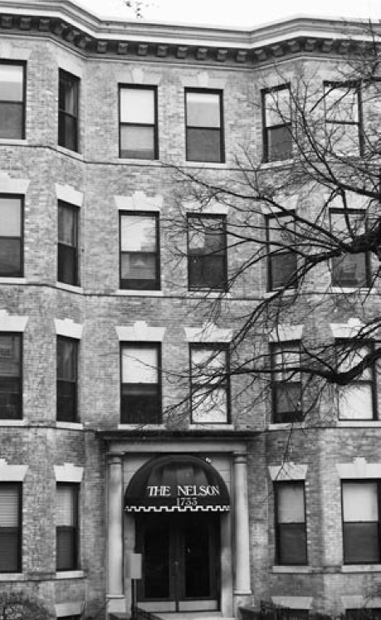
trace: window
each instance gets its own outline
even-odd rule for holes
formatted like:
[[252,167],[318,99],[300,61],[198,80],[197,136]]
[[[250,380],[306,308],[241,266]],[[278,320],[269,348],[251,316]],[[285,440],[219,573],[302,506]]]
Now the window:
[[361,108],[361,102],[360,89],[359,85],[352,84],[325,83],[324,88],[325,117],[328,142],[329,149],[333,152],[340,152],[358,154],[362,151]]
[[75,422],[77,419],[77,368],[78,346],[77,341],[66,337],[58,336],[57,339],[57,421]]
[[191,376],[191,397],[192,423],[227,423],[229,420],[229,377],[228,350],[227,346],[214,344],[208,345],[203,345],[196,344],[190,346]]
[[121,422],[128,424],[161,423],[161,353],[159,344],[126,344],[121,347],[122,363],[121,410]]
[[23,139],[25,136],[25,66],[22,64],[0,62],[0,138],[5,139]]
[[302,387],[300,371],[296,370],[300,367],[300,345],[296,342],[284,342],[280,344],[273,344],[271,348],[272,372],[272,389],[273,415],[275,423],[286,423],[298,421],[302,420]]
[[379,518],[379,481],[350,481],[342,483],[343,536],[344,542],[344,564],[362,564],[380,563]]
[[121,232],[120,238],[121,248],[121,262],[120,267],[121,271],[120,282],[121,289],[160,290],[159,242],[158,216],[141,213],[135,213],[133,214],[121,214],[120,224]]
[[270,90],[264,91],[262,96],[264,131],[264,160],[269,162],[287,159],[292,157],[291,109],[290,100],[290,85],[284,85]]
[[[348,609],[348,607],[345,611],[345,620],[381,620],[381,608],[376,608],[365,606],[360,608]],[[365,605],[369,604],[367,601]]]
[[63,202],[58,202],[58,281],[75,286],[79,285],[78,252],[78,216],[79,212],[77,208]]
[[120,158],[135,158],[151,160],[158,159],[157,101],[157,93],[156,88],[148,87],[128,87],[124,86],[120,88]]
[[0,196],[0,277],[23,277],[23,235],[22,231],[23,209],[23,202],[21,197],[11,196]]
[[[375,372],[374,368],[367,368],[358,376],[351,380],[350,384],[342,387],[338,387],[339,413],[340,420],[371,420],[377,417],[377,413],[375,393]],[[339,371],[345,372],[360,363],[363,358],[371,352],[371,345],[358,347],[351,341],[347,343],[339,341],[337,341]]]
[[275,484],[276,531],[277,553],[277,562],[281,565],[300,565],[307,564],[307,541],[306,528],[305,505],[305,494],[303,482],[280,482]]
[[295,219],[293,214],[287,215],[271,216],[267,218],[268,263],[268,282],[269,290],[276,290],[282,288],[296,288],[297,284],[297,253],[292,249],[295,243],[294,230],[295,232]]
[[20,419],[22,415],[21,371],[21,334],[2,333],[0,336],[0,419]]
[[73,151],[78,151],[78,126],[79,104],[79,79],[65,71],[59,70],[59,108],[58,131],[58,144]]
[[223,291],[227,289],[227,259],[226,236],[226,225],[225,218],[221,216],[194,216],[192,215],[188,217],[188,276],[190,289],[198,289],[209,288]]
[[2,482],[0,485],[0,547],[1,551],[0,556],[0,573],[21,572],[21,484],[15,483]]
[[[332,285],[342,287],[340,288],[366,287],[370,286],[370,261],[368,253],[362,252],[356,254],[352,254],[343,250],[343,255],[333,258],[331,263],[332,279]],[[356,237],[364,233],[366,228],[365,215],[365,211],[330,209],[330,219],[331,231],[334,233],[338,243],[351,244]]]
[[74,570],[78,568],[79,532],[78,523],[78,484],[58,483],[56,490],[56,563],[57,571],[61,571]]
[[222,93],[218,91],[187,90],[185,93],[186,105],[186,161],[211,162],[222,163],[224,160],[222,108]]

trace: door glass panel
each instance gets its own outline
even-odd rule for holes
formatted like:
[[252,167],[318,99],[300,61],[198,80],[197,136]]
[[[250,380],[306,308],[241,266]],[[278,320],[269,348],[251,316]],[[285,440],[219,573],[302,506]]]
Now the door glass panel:
[[144,539],[143,560],[144,564],[144,598],[157,600],[164,599],[168,599],[170,594],[170,564],[169,560],[170,542],[170,529],[167,522],[157,515],[156,518],[156,524],[151,518],[149,521],[149,527],[146,528]]
[[212,558],[210,534],[207,521],[201,515],[192,515],[187,521],[184,533],[183,545],[184,561],[184,598],[193,598],[208,597],[212,595],[211,588],[211,560]]

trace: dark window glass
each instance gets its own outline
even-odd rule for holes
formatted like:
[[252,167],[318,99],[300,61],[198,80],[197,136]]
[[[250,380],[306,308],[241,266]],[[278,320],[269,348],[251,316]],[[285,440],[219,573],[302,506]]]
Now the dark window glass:
[[58,144],[71,150],[78,151],[78,126],[79,104],[79,79],[66,71],[60,70],[59,73],[59,117]]
[[18,334],[2,333],[0,336],[0,419],[20,419],[22,415],[21,369],[21,336]]
[[121,229],[121,280],[120,285],[122,289],[160,290],[159,248],[158,229],[158,217],[154,215],[142,214],[122,214],[120,223]]
[[224,161],[223,137],[222,130],[223,125],[222,118],[222,93],[211,91],[197,91],[189,90],[185,92],[186,102],[186,158],[188,161],[211,162],[215,162],[219,163]]
[[23,274],[23,256],[22,221],[23,215],[22,200],[20,197],[8,196],[0,196],[0,277],[21,277]]
[[[334,257],[331,264],[332,276],[332,285],[342,287],[340,288],[366,287],[370,286],[370,272],[369,255],[364,252],[353,254],[345,252],[340,256]],[[351,244],[354,238],[364,234],[366,226],[365,217],[365,212],[353,210],[342,210],[330,209],[330,217],[331,229],[338,241],[345,243]]]
[[5,139],[24,139],[25,109],[25,69],[24,65],[9,63],[0,63],[0,138]]
[[292,248],[295,242],[294,234],[295,226],[294,216],[290,215],[267,217],[268,253],[268,278],[269,290],[276,290],[280,288],[295,288],[297,285],[297,257],[296,253]]
[[198,289],[209,288],[223,291],[227,289],[227,258],[226,235],[226,227],[225,218],[217,216],[188,216],[188,267],[189,289]]
[[345,616],[346,620],[381,620],[381,608],[375,608],[364,606],[364,607],[353,609],[346,609]]
[[300,365],[300,350],[299,343],[295,342],[282,342],[284,343],[271,345],[272,373],[273,418],[275,423],[285,423],[299,421],[303,418],[302,405],[302,388],[300,372],[297,370]]
[[[377,410],[375,394],[376,384],[375,386],[376,376],[374,368],[367,368],[358,376],[352,379],[349,385],[338,387],[338,395],[339,413],[340,419],[363,420],[371,420],[377,417]],[[362,347],[357,346],[351,341],[337,340],[337,359],[340,372],[344,372],[348,371],[353,367],[361,363],[364,357],[371,352],[371,345],[367,345]]]
[[151,160],[158,159],[157,134],[157,93],[155,88],[146,88],[120,87],[120,157],[125,158],[135,158]]
[[141,345],[137,344],[122,345],[121,352],[122,360],[121,411],[121,423],[144,424],[161,422],[161,384],[160,361],[160,345],[156,344]]
[[192,419],[192,423],[227,423],[229,420],[229,394],[228,351],[227,347],[222,345],[193,345],[190,347],[191,363],[191,385]]
[[79,532],[78,523],[78,486],[74,484],[58,483],[56,493],[56,561],[57,571],[61,571],[74,570],[78,568]]
[[57,420],[73,422],[77,420],[77,367],[78,345],[77,341],[72,339],[59,336],[57,339]]
[[264,159],[269,162],[287,159],[292,157],[291,109],[290,100],[290,87],[287,85],[264,92],[263,97],[264,138]]
[[78,262],[78,208],[59,201],[58,209],[58,281],[75,286],[79,285]]
[[362,150],[361,107],[361,92],[358,84],[348,84],[326,83],[324,95],[326,131],[328,143],[328,148],[331,152],[338,153],[358,155]]
[[21,572],[21,485],[17,483],[0,483],[0,573],[17,572]]
[[277,542],[277,560],[280,565],[300,565],[307,564],[307,544],[305,510],[304,483],[275,483],[276,526]]
[[380,563],[379,519],[379,483],[375,481],[368,482],[368,481],[357,482],[343,482],[342,486],[343,502],[343,527],[344,549],[344,563],[349,564],[363,564]]

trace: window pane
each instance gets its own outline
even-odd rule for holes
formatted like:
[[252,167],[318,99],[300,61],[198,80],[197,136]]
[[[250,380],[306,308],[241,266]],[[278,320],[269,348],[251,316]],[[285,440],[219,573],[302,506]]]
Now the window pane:
[[22,103],[18,103],[8,102],[4,103],[0,101],[0,138],[7,139],[23,139],[24,123],[24,107]]
[[304,489],[303,485],[296,485],[291,483],[289,484],[280,485],[277,490],[278,523],[304,523],[305,519],[304,493]]
[[23,101],[23,72],[24,74],[23,66],[13,65],[0,64],[0,101],[10,101],[19,102]]
[[298,421],[302,419],[302,392],[301,385],[298,381],[297,383],[279,384],[274,385],[275,412],[274,419],[275,422],[283,422],[285,423]]
[[355,385],[349,385],[344,388],[339,388],[339,405],[340,419],[373,419],[373,403],[372,386],[368,384],[359,384]]
[[195,392],[192,398],[192,423],[228,423],[228,405],[226,389],[218,387],[219,388],[213,388],[209,385],[209,389],[205,390],[200,389]]
[[136,124],[149,124],[153,125],[155,122],[155,91],[148,89],[142,89],[120,88],[120,118],[122,123],[125,122]]
[[270,128],[267,129],[267,149],[268,151],[267,156],[269,161],[274,161],[292,158],[292,134],[289,126],[280,126],[282,127]]
[[190,287],[219,289],[224,290],[226,286],[225,259],[223,256],[190,256],[188,261],[189,267],[189,281]]
[[76,210],[63,204],[58,204],[58,238],[59,242],[74,246],[76,245],[77,233],[77,214]]
[[367,259],[365,253],[361,253],[356,255],[352,255],[348,254],[343,256],[332,258],[332,286],[350,287],[367,286],[368,281],[367,272]]
[[325,99],[326,119],[331,122],[352,123],[357,123],[359,119],[358,108],[358,93],[357,89],[348,86],[334,87],[330,85],[326,85],[325,90]]
[[3,485],[0,485],[0,528],[7,527],[17,527],[19,523],[19,489],[14,485],[7,484]]
[[161,422],[161,408],[159,386],[157,383],[134,383],[132,384],[122,384],[122,391],[121,416],[121,422],[128,424],[134,423],[139,424],[153,424]]
[[157,218],[148,216],[136,216],[138,215],[130,216],[126,215],[121,217],[121,247],[122,251],[137,252],[156,252],[156,226]]
[[61,337],[57,337],[57,378],[60,379],[75,381],[77,376],[77,345],[76,341]]
[[343,484],[343,515],[344,521],[369,521],[378,521],[377,483],[363,483],[359,484],[353,483],[347,483]]
[[20,569],[19,561],[20,551],[20,536],[19,529],[11,528],[4,528],[0,527],[0,547],[1,551],[0,556],[0,573],[5,572],[18,572]]
[[222,162],[221,145],[221,134],[220,130],[203,128],[201,129],[187,128],[187,161],[214,162]]
[[122,348],[122,383],[143,383],[147,384],[158,383],[159,376],[158,373],[158,352],[157,348],[143,348],[130,346]]
[[155,135],[153,127],[137,127],[125,125],[121,127],[121,150],[120,157],[125,158],[155,159]]
[[290,251],[286,253],[272,254],[270,257],[270,285],[272,290],[283,287],[290,287],[288,288],[296,287],[297,283],[297,257],[295,253]]
[[74,526],[76,523],[76,513],[75,488],[72,486],[58,483],[56,491],[56,526]]
[[57,571],[72,570],[76,568],[76,530],[72,527],[57,527],[57,547],[56,549]]
[[228,419],[228,408],[227,379],[225,375],[227,368],[227,351],[212,347],[191,347],[191,370],[192,392],[192,421],[196,423],[227,423]]
[[15,572],[20,570],[20,545],[21,539],[20,516],[20,486],[17,484],[4,483],[0,485],[0,572]]
[[344,561],[347,563],[379,563],[379,546],[378,523],[344,523]]
[[212,127],[219,128],[221,124],[220,115],[220,94],[209,93],[189,92],[186,93],[187,111],[187,127]]
[[59,93],[59,108],[64,111],[74,116],[78,116],[78,90],[79,80],[74,76],[60,70]]
[[291,120],[290,107],[290,92],[289,88],[282,88],[278,89],[275,89],[265,94],[265,109],[266,127],[271,127],[271,126],[288,124]]
[[59,145],[63,146],[67,149],[77,151],[78,149],[78,122],[77,118],[70,116],[63,112],[61,112],[59,116],[59,128],[58,141]]
[[279,526],[278,556],[278,560],[280,564],[298,565],[307,563],[307,556],[306,533],[304,524],[287,524]]
[[0,200],[0,237],[20,237],[21,233],[21,200],[18,198],[10,198],[2,197]]
[[121,257],[121,270],[122,288],[151,289],[157,288],[157,255],[135,252],[133,253],[124,253]]
[[21,243],[20,239],[12,238],[0,238],[0,276],[5,277],[19,277],[22,275],[21,262]]

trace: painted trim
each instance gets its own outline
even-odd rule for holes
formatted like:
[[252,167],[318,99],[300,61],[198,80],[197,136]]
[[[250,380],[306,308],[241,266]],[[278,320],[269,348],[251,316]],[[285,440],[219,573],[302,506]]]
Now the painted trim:
[[55,185],[56,195],[58,200],[61,200],[77,207],[81,207],[83,203],[84,193],[77,190],[71,186],[67,185],[61,185],[57,183]]
[[54,466],[55,478],[57,482],[66,482],[79,483],[82,481],[84,469],[83,467],[78,467],[71,463],[65,463],[61,466]]
[[381,463],[368,463],[364,457],[358,457],[354,458],[352,463],[336,464],[336,468],[341,479],[356,479],[377,478],[381,478]]
[[188,342],[199,343],[227,343],[231,342],[233,335],[233,330],[229,329],[225,329],[219,328],[213,323],[205,323],[204,326],[195,328],[184,328],[186,339]]
[[163,196],[158,194],[154,196],[149,196],[144,192],[140,191],[136,191],[132,196],[114,195],[115,204],[118,210],[135,211],[160,211],[163,204]]
[[296,325],[286,324],[281,324],[276,326],[269,334],[269,339],[271,342],[292,341],[298,341],[302,339],[304,325],[300,324]]
[[9,465],[5,459],[0,459],[0,482],[22,482],[24,479],[28,470],[28,466],[24,465]]
[[330,328],[334,338],[338,339],[342,338],[343,339],[351,338],[357,335],[360,330],[365,326],[358,318],[350,318],[347,323],[330,323]]
[[7,310],[3,309],[0,312],[0,332],[25,332],[26,327],[30,316],[10,315]]
[[299,464],[291,462],[287,462],[279,466],[269,466],[268,468],[271,480],[276,481],[305,480],[307,476],[308,466],[307,464]]
[[143,321],[136,321],[133,326],[116,326],[115,328],[119,341],[134,342],[140,341],[143,342],[162,342],[165,336],[166,328],[162,327],[152,327]]
[[67,319],[61,320],[56,318],[54,321],[55,324],[56,334],[61,336],[73,338],[80,340],[82,338],[83,328],[81,324],[74,323],[71,319]]
[[1,171],[0,174],[0,193],[9,194],[26,194],[30,183],[30,179],[11,178],[8,173]]

